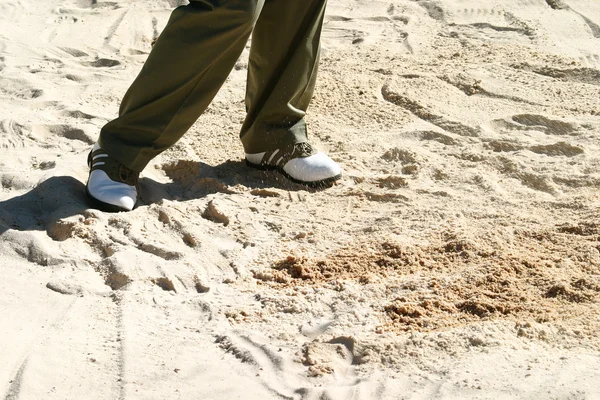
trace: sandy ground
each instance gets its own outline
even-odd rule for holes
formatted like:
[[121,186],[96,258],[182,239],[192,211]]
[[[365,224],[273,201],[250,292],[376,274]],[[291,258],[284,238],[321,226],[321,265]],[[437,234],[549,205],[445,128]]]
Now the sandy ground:
[[600,140],[600,4],[595,0],[331,0],[324,28],[320,79],[309,114],[311,141],[343,165],[345,177],[329,190],[309,191],[274,174],[246,169],[237,133],[244,117],[245,53],[210,108],[177,145],[157,158],[142,174],[143,204],[131,213],[109,214],[90,209],[83,192],[88,170],[84,160],[102,125],[116,115],[121,97],[137,73],[177,1],[155,0],[0,0],[0,185],[0,399],[600,399]]

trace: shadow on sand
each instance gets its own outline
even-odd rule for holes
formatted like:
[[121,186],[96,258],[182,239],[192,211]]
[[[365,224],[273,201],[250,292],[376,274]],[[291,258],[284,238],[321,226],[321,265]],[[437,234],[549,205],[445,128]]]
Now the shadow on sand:
[[[214,167],[200,162],[192,161],[181,161],[160,166],[173,182],[161,183],[148,178],[140,178],[141,197],[137,207],[144,207],[166,200],[186,201],[201,198],[214,193],[236,193],[231,189],[239,185],[252,189],[273,188],[291,191],[305,190],[316,191],[320,189],[308,189],[302,185],[294,184],[276,172],[265,172],[248,168],[243,162],[230,160]],[[85,193],[85,185],[75,178],[68,176],[55,176],[44,180],[27,193],[0,202],[0,235],[10,229],[22,231],[33,230],[45,231],[55,222],[61,219],[80,214],[91,208]]]

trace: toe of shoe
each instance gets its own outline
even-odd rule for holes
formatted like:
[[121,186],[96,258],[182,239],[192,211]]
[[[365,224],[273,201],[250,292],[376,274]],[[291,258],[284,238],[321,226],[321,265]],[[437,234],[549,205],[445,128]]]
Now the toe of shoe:
[[138,193],[135,187],[119,182],[112,181],[103,170],[94,170],[90,175],[87,186],[87,192],[90,197],[98,203],[105,206],[106,209],[114,209],[128,211],[133,210],[137,202]]
[[283,168],[286,173],[295,180],[311,183],[335,179],[341,177],[342,171],[339,165],[324,153],[320,152],[308,157],[298,158],[288,161]]

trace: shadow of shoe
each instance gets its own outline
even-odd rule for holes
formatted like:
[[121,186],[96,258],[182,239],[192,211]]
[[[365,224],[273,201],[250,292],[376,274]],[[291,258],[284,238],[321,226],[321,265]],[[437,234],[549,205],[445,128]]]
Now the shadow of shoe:
[[158,203],[163,199],[184,201],[202,198],[212,193],[239,193],[241,188],[256,189],[279,189],[289,191],[300,191],[317,192],[326,188],[313,188],[292,182],[277,172],[271,171],[263,171],[248,167],[245,162],[229,160],[215,166],[196,161],[180,160],[176,162],[158,165],[173,182],[168,183],[160,183],[148,178],[140,178],[141,192],[141,203],[147,205]]
[[9,229],[24,231],[29,230],[37,230],[46,231],[54,221],[81,213],[89,207],[85,193],[85,185],[71,176],[56,176],[48,179],[38,184],[28,193],[0,202],[0,235]]
[[[316,192],[322,189],[308,187],[294,183],[276,172],[266,172],[247,167],[244,162],[229,160],[216,166],[211,166],[202,162],[181,160],[159,166],[173,182],[160,183],[148,178],[140,178],[141,192],[141,205],[150,205],[165,200],[185,201],[202,198],[214,193],[239,193],[243,188],[256,189],[274,188],[289,191],[303,191]],[[0,202],[0,235],[9,229],[24,231],[29,230],[47,231],[57,220],[79,214],[88,209],[92,208],[85,194],[85,185],[73,177],[67,176],[54,176],[38,184],[28,193]]]

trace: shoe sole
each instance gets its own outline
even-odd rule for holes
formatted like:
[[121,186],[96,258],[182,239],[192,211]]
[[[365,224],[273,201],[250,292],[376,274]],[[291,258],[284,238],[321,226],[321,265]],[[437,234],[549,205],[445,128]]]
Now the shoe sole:
[[314,188],[318,188],[331,187],[335,181],[340,180],[343,174],[339,174],[333,177],[322,180],[316,181],[304,181],[294,178],[284,171],[282,168],[274,166],[256,164],[249,162],[246,158],[246,165],[252,168],[265,171],[277,171],[291,181],[308,187]]
[[[92,196],[86,185],[86,194],[89,200],[93,207],[93,208],[97,209],[101,211],[110,212],[126,212],[133,211],[127,209],[110,204],[101,201]],[[137,206],[137,201],[133,208],[134,210]]]

